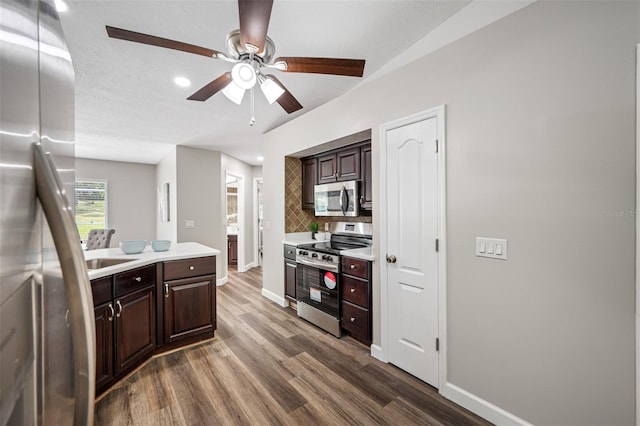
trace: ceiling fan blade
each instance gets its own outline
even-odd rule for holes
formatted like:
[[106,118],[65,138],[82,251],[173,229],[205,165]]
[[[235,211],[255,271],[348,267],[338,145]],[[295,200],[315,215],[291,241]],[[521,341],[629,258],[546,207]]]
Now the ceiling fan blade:
[[177,41],[136,32],[109,26],[105,26],[109,37],[129,41],[177,50],[200,55],[210,57],[214,57],[221,52],[215,50]]
[[298,101],[288,90],[275,76],[271,75],[265,75],[265,77],[270,78],[284,90],[284,93],[276,100],[281,107],[289,114],[290,114],[303,108],[303,107]]
[[230,72],[226,72],[219,77],[212,81],[190,96],[188,100],[204,101],[208,99],[215,94],[226,87],[232,80],[231,74]]
[[241,42],[242,46],[251,45],[255,46],[258,50],[254,53],[259,53],[263,51],[271,14],[273,0],[238,0]]
[[299,57],[279,57],[274,60],[274,65],[279,62],[283,62],[287,65],[286,69],[277,68],[287,72],[312,73],[362,77],[366,60],[352,59],[321,58]]

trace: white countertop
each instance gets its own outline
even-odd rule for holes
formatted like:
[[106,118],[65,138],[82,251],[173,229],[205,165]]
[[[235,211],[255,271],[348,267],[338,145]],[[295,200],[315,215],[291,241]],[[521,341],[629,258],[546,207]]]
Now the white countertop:
[[88,260],[100,258],[115,259],[131,259],[131,261],[116,265],[87,271],[91,280],[95,279],[162,261],[176,260],[219,255],[220,251],[198,243],[192,242],[186,242],[184,243],[172,243],[169,251],[159,252],[153,251],[150,245],[147,245],[142,253],[128,255],[123,253],[119,248],[100,249],[85,251],[85,259]]
[[374,262],[375,258],[372,252],[372,247],[366,247],[364,248],[353,249],[345,250],[341,250],[340,253],[342,256],[346,256]]
[[295,246],[303,244],[310,244],[319,242],[330,241],[330,233],[321,233],[324,238],[324,234],[328,234],[326,238],[318,239],[311,239],[311,232],[305,232],[289,233],[285,234],[285,239],[281,241],[284,244]]

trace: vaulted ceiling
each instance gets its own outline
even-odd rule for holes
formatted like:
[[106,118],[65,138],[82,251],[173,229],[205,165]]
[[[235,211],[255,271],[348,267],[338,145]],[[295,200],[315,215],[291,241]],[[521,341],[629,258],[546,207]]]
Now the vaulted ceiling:
[[[260,164],[256,158],[262,154],[261,138],[262,134],[347,92],[465,6],[469,0],[389,1],[375,0],[349,1],[299,0],[274,2],[268,34],[276,46],[275,56],[298,56],[366,59],[364,78],[272,71],[303,106],[301,110],[289,115],[276,102],[270,106],[258,90],[255,94],[255,125],[249,127],[250,99],[246,95],[241,105],[235,105],[220,92],[204,102],[186,100],[191,94],[232,67],[231,63],[183,52],[109,38],[104,27],[108,25],[198,45],[226,52],[226,35],[239,26],[237,1],[164,1],[68,0],[69,9],[60,15],[76,73],[76,155],[80,157],[154,164],[161,160],[174,145],[184,145],[221,151],[250,164]],[[189,87],[179,87],[172,82],[176,76],[188,77],[193,84]]]

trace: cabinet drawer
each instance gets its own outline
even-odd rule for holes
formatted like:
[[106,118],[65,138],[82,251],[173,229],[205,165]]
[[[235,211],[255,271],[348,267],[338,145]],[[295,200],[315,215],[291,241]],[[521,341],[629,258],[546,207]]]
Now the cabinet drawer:
[[112,292],[112,276],[100,278],[91,281],[91,285],[93,297],[93,302],[95,306],[105,303],[111,300],[113,295]]
[[357,306],[343,300],[342,305],[342,327],[350,333],[355,339],[362,341],[370,341],[370,331],[369,310]]
[[138,268],[115,275],[115,296],[118,297],[136,290],[144,288],[155,284],[155,265],[150,265],[144,267]]
[[296,259],[296,247],[292,245],[284,245],[284,258],[287,259],[295,261]]
[[208,257],[204,257],[182,260],[168,261],[164,263],[164,280],[166,281],[175,279],[188,278],[197,276],[215,274],[216,270],[216,265],[215,256]]
[[364,260],[356,259],[342,256],[342,273],[351,275],[367,279],[369,278],[368,267],[368,261]]
[[342,299],[348,301],[365,308],[369,308],[369,306],[368,281],[361,280],[344,275],[342,277]]

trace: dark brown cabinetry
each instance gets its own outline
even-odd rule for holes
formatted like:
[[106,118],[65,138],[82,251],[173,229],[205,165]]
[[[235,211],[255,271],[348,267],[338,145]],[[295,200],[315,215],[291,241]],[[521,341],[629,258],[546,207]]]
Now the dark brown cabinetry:
[[163,314],[164,344],[200,340],[206,338],[213,337],[216,326],[216,269],[215,256],[202,258],[164,262],[163,303]]
[[362,145],[361,154],[361,175],[362,175],[360,191],[360,207],[364,210],[371,211],[373,207],[372,182],[372,153],[371,144]]
[[295,261],[296,253],[296,247],[291,245],[284,245],[284,255],[285,289],[285,297],[292,300],[296,300],[296,290],[297,270],[296,259]]
[[369,346],[372,338],[371,329],[371,263],[365,260],[357,259],[346,257],[342,257],[342,285],[341,289],[342,327],[345,331],[355,339]]
[[314,185],[341,181],[356,180],[360,182],[360,203],[362,211],[367,212],[372,209],[372,201],[371,142],[367,141],[323,153],[315,156],[302,159],[302,209],[314,210]]
[[302,191],[302,209],[309,210],[314,210],[314,187],[317,182],[317,158],[311,158],[302,161],[302,182],[303,186]]
[[155,266],[151,265],[92,281],[96,336],[96,389],[101,392],[114,378],[127,372],[155,351],[156,343]]
[[228,265],[237,265],[238,261],[238,246],[237,235],[228,235]]

